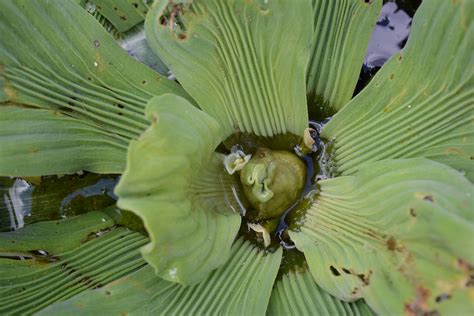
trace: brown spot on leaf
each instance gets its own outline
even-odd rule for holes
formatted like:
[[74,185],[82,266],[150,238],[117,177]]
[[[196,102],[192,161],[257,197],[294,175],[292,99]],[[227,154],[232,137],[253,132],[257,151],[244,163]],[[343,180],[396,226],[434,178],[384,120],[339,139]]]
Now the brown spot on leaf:
[[445,151],[446,154],[452,154],[463,155],[464,153],[460,149],[452,147],[448,147]]
[[469,273],[469,272],[474,270],[474,267],[470,264],[464,260],[460,258],[457,259],[457,264],[460,269],[464,271]]
[[396,249],[397,245],[397,243],[393,236],[391,236],[387,241],[386,243],[387,247],[390,251],[394,251]]
[[425,195],[427,196],[423,197],[424,202],[425,201],[434,202],[433,196],[429,195]]
[[417,199],[429,202],[434,202],[434,198],[433,195],[430,194],[425,192],[417,192],[416,191],[415,196]]
[[473,287],[474,285],[474,275],[469,275],[468,280],[466,282],[465,286],[468,287]]
[[429,310],[428,301],[430,295],[430,291],[423,287],[418,287],[416,291],[416,297],[410,302],[405,305],[405,311],[407,315],[413,316],[417,316],[421,315],[426,316],[434,316],[440,314],[435,310]]
[[409,211],[410,216],[415,217],[416,217],[415,209],[414,208],[410,208]]
[[370,271],[366,274],[358,274],[357,277],[362,281],[364,286],[368,286],[370,283],[370,278],[372,274],[372,270],[368,270]]
[[94,39],[93,44],[95,48],[99,48],[100,46],[100,41],[99,40],[95,40]]

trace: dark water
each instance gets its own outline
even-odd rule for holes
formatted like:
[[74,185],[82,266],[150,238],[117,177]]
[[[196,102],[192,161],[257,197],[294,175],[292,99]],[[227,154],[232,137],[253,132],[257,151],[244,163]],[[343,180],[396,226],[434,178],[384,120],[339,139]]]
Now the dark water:
[[102,209],[115,203],[116,197],[112,192],[118,180],[118,175],[100,175],[89,173],[60,176],[49,176],[25,178],[0,178],[0,231],[9,231],[19,229],[26,225],[42,221],[52,220],[74,216],[90,211]]
[[410,32],[413,15],[420,4],[421,0],[401,0],[397,1],[385,1],[380,14],[378,20],[367,48],[358,83],[354,92],[354,95],[358,94],[368,83],[385,62],[393,55],[402,49],[406,43]]
[[[100,209],[115,203],[116,198],[113,194],[113,189],[118,179],[117,176],[98,175],[89,173],[85,173],[81,175],[70,175],[61,177],[53,176],[27,179],[0,177],[0,231],[6,231],[18,229],[28,224],[40,221],[57,219],[77,215],[87,211]],[[385,62],[405,45],[410,31],[412,17],[421,0],[404,1],[400,0],[395,2],[387,1],[384,5],[366,52],[358,84],[354,95],[361,91]],[[308,160],[308,165],[312,167],[318,163]],[[131,38],[127,45],[133,42],[134,37]],[[138,53],[130,51],[133,56]],[[308,181],[308,187],[312,184]],[[281,222],[280,225],[287,225]],[[280,241],[284,241],[283,237]]]

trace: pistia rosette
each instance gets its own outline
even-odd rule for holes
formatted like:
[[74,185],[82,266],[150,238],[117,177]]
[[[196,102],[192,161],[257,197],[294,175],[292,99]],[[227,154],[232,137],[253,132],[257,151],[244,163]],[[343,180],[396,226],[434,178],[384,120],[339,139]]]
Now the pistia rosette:
[[[474,94],[474,1],[424,1],[414,17],[412,33],[404,49],[387,62],[362,92],[351,100],[363,56],[382,1],[340,0],[157,0],[149,8],[146,3],[98,1],[100,18],[108,18],[117,29],[128,29],[145,16],[146,41],[178,80],[173,82],[141,65],[123,52],[111,36],[75,1],[7,0],[0,3],[0,149],[0,174],[12,176],[70,173],[83,169],[98,172],[124,172],[116,189],[118,207],[139,215],[148,236],[137,233],[116,209],[93,212],[71,219],[35,224],[15,232],[0,234],[0,314],[32,313],[62,299],[44,310],[44,314],[104,313],[262,315],[266,314],[399,315],[473,314],[472,297],[474,256],[470,244],[474,231],[472,170]],[[323,161],[334,168],[334,179],[317,176],[317,163]],[[333,117],[321,127],[308,119],[325,119],[324,115]],[[65,249],[53,236],[68,236]],[[32,249],[45,242],[42,253]],[[71,228],[70,235],[56,226]]]

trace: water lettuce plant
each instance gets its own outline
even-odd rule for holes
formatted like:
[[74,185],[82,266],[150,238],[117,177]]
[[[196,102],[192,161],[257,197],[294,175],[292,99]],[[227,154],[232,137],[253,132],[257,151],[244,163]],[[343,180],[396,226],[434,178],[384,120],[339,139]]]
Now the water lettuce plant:
[[[84,170],[99,173],[123,173],[115,192],[119,196],[117,206],[75,217],[32,224],[21,229],[0,234],[0,313],[81,314],[271,314],[424,315],[465,314],[473,312],[473,173],[474,46],[473,1],[424,1],[415,16],[407,46],[385,64],[362,92],[352,98],[366,46],[381,6],[380,1],[268,0],[157,0],[152,6],[132,1],[66,1],[16,1],[2,1],[0,13],[0,175],[21,177],[72,173]],[[83,8],[96,13],[121,32],[144,20],[147,42],[178,80],[172,81],[129,57],[105,28]],[[308,120],[333,115],[325,124]],[[133,219],[132,212],[142,220],[146,233]]]

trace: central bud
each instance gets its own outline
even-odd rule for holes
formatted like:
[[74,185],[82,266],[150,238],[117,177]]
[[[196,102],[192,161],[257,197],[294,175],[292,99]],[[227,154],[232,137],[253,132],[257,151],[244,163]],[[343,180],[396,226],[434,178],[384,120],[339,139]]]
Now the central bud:
[[266,148],[259,148],[247,164],[241,170],[240,177],[245,196],[257,212],[257,220],[269,219],[278,217],[284,213],[300,196],[303,190],[306,180],[306,168],[304,163],[295,155],[286,151],[272,151]]

